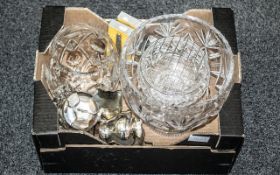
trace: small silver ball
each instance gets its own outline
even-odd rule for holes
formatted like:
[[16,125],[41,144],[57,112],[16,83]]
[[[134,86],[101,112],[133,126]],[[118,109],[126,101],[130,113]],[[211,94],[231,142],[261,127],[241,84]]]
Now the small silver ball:
[[87,130],[91,128],[96,124],[99,119],[97,118],[99,118],[97,114],[98,109],[97,106],[90,95],[83,93],[72,93],[65,101],[63,107],[63,115],[66,122],[71,126],[76,129],[81,130]]
[[111,137],[112,132],[111,128],[110,128],[106,125],[101,125],[99,128],[99,136],[103,139],[107,139]]

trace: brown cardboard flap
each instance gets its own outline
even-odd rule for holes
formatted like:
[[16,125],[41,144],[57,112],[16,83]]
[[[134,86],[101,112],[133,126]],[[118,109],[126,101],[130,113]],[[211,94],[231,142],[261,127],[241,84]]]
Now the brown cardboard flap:
[[64,22],[63,26],[67,26],[75,24],[83,23],[88,24],[94,27],[98,28],[102,30],[107,31],[108,27],[108,25],[106,21],[102,18],[87,8],[68,7],[68,8],[65,9]]
[[143,128],[145,132],[145,142],[149,143],[155,146],[162,145],[174,145],[185,140],[191,135],[205,135],[203,134],[210,135],[218,135],[219,133],[219,117],[216,117],[216,118],[207,124],[192,131],[189,131],[185,132],[175,135],[164,135],[154,130],[148,126],[144,124],[143,123]]
[[234,77],[234,82],[237,83],[241,83],[242,79],[242,75],[241,64],[240,53],[239,51],[237,55],[234,55],[235,59],[234,57],[235,64]]
[[210,9],[193,9],[186,11],[184,14],[191,16],[193,16],[201,19],[207,22],[211,25],[213,25],[213,17],[212,10]]
[[34,75],[34,81],[40,81],[42,76],[42,73],[43,65],[49,65],[50,57],[50,56],[46,50],[46,53],[39,52],[37,49],[36,54],[35,62]]

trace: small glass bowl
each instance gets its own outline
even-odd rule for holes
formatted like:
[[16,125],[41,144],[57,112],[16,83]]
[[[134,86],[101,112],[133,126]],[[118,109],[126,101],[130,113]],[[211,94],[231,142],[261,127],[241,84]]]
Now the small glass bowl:
[[130,35],[122,51],[120,63],[120,78],[124,95],[129,106],[137,116],[141,118],[146,124],[159,131],[166,133],[178,133],[195,128],[206,123],[209,120],[218,114],[232,87],[233,83],[233,79],[234,63],[232,51],[226,39],[217,29],[200,19],[189,16],[177,14],[171,14],[153,18],[145,22]]

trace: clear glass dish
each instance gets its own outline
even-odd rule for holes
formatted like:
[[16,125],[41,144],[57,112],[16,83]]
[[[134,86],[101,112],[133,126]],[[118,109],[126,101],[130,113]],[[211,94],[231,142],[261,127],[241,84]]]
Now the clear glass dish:
[[226,39],[217,29],[205,22],[197,18],[189,16],[177,14],[165,15],[153,18],[145,22],[130,35],[123,49],[120,62],[120,78],[125,98],[129,106],[138,117],[139,117],[147,124],[158,131],[166,133],[178,133],[198,127],[217,115],[226,99],[233,85],[233,78],[234,64],[232,51]]

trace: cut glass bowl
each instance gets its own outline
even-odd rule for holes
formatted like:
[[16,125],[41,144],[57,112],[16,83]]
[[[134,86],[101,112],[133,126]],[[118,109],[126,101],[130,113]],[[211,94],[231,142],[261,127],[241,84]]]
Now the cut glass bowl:
[[65,27],[62,28],[56,35],[52,41],[49,48],[50,60],[49,67],[46,68],[45,75],[49,92],[57,105],[61,105],[65,100],[69,96],[73,93],[80,92],[92,95],[96,94],[99,89],[106,91],[114,91],[117,87],[118,81],[118,57],[116,49],[108,35],[101,30],[85,24],[78,24]]
[[232,87],[233,83],[233,79],[234,63],[232,51],[226,39],[217,29],[200,19],[194,17],[183,15],[175,14],[173,15],[165,15],[153,18],[145,22],[130,35],[123,49],[120,64],[120,78],[124,95],[129,106],[138,117],[139,117],[147,124],[158,131],[166,133],[178,133],[195,128],[204,124],[218,114]]

